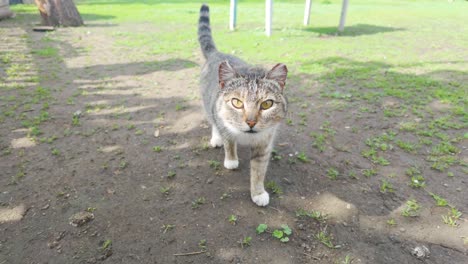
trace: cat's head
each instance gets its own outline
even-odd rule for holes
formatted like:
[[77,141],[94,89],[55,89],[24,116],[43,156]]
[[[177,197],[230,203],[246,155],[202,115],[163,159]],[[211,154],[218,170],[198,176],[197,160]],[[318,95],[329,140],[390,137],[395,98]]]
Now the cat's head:
[[226,127],[233,133],[238,134],[249,133],[253,134],[265,131],[276,127],[285,118],[287,110],[287,102],[286,98],[283,94],[288,70],[284,64],[278,64],[269,71],[259,68],[234,68],[227,61],[220,63],[219,70],[219,86],[223,94],[223,103],[218,110],[219,114],[222,118]]

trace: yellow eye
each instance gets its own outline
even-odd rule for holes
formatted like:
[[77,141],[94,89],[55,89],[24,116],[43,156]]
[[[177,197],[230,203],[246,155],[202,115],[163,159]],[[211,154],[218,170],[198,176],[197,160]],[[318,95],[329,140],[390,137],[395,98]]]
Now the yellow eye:
[[243,108],[243,102],[236,98],[233,98],[231,101],[232,105],[236,108],[241,109],[239,108]]
[[261,103],[261,109],[264,110],[268,109],[273,105],[273,101],[271,100],[267,100]]

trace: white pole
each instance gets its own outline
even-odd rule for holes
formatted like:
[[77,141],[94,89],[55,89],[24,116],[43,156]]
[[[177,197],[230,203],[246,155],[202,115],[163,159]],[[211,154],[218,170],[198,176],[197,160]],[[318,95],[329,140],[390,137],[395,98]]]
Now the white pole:
[[237,0],[231,0],[230,3],[230,20],[229,27],[232,32],[234,30],[236,26],[237,8]]
[[306,3],[304,13],[304,25],[307,26],[309,24],[310,20],[310,15],[312,0],[306,0]]
[[341,32],[345,31],[344,30],[344,27],[346,19],[347,12],[348,6],[348,0],[343,0],[342,7],[341,15],[340,20],[340,22],[338,30]]
[[273,4],[273,0],[266,0],[266,11],[265,22],[266,34],[268,37],[271,36],[271,26],[272,22]]

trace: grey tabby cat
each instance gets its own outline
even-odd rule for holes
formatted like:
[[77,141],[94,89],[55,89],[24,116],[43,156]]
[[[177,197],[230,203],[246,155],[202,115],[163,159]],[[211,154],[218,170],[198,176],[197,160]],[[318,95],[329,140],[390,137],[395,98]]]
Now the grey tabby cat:
[[198,36],[202,52],[206,60],[201,72],[201,89],[204,107],[209,121],[212,126],[212,135],[210,143],[214,148],[224,145],[225,153],[224,167],[228,169],[238,169],[237,143],[251,146],[250,176],[251,180],[251,197],[254,203],[261,207],[269,204],[269,196],[264,187],[264,181],[275,135],[280,123],[285,117],[287,110],[287,100],[283,94],[287,73],[287,67],[283,64],[278,64],[269,71],[258,67],[253,67],[236,57],[219,52],[216,48],[212,38],[209,20],[209,9],[207,5],[201,5],[198,32]]

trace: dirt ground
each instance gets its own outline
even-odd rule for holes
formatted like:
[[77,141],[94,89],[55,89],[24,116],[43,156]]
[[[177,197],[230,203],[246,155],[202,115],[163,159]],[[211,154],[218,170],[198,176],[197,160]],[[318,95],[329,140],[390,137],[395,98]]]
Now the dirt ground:
[[[232,172],[222,168],[223,150],[208,148],[210,131],[201,108],[198,86],[199,70],[203,60],[199,50],[195,48],[189,58],[162,56],[137,57],[116,47],[105,25],[91,23],[86,28],[60,29],[53,33],[32,32],[30,19],[0,21],[0,52],[18,54],[9,61],[0,62],[1,103],[2,111],[13,111],[2,119],[0,132],[0,263],[316,263],[468,263],[467,180],[462,165],[451,166],[454,178],[433,170],[423,154],[427,148],[411,154],[396,148],[384,153],[392,165],[378,166],[360,154],[367,149],[366,139],[394,129],[403,138],[413,136],[398,129],[401,122],[414,116],[384,118],[382,108],[390,106],[398,108],[399,101],[386,97],[382,102],[366,105],[373,111],[363,112],[344,101],[319,96],[324,86],[313,81],[313,76],[291,73],[286,92],[290,99],[289,125],[284,122],[276,142],[274,157],[269,166],[267,180],[279,188],[267,208],[257,207],[251,202],[249,192],[249,148],[240,147],[240,168]],[[453,228],[443,223],[441,215],[447,214],[448,207],[437,207],[428,192],[437,193],[464,214]],[[416,164],[428,183],[426,188],[411,188],[405,170]],[[407,199],[415,199],[423,206],[418,217],[404,217],[402,213]],[[286,224],[293,230],[288,242],[281,242],[269,233]],[[466,161],[467,139],[454,143],[462,151],[458,155]],[[322,150],[316,147],[318,139],[310,136],[310,131],[323,134]],[[394,192],[381,190],[384,175],[393,186]],[[16,62],[24,67],[16,72],[7,71],[6,66]],[[327,217],[300,215],[300,209],[310,212],[320,212]],[[264,223],[269,226],[267,233],[256,234],[257,226]],[[37,120],[37,125],[25,129],[24,120]],[[434,101],[435,116],[445,106]],[[375,169],[377,175],[367,177],[362,174]],[[46,51],[52,46],[59,54]],[[447,130],[453,136],[461,131]],[[418,248],[424,256],[416,257]],[[306,95],[300,87],[308,87]]]

